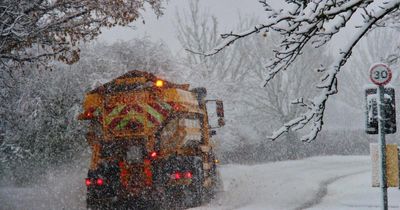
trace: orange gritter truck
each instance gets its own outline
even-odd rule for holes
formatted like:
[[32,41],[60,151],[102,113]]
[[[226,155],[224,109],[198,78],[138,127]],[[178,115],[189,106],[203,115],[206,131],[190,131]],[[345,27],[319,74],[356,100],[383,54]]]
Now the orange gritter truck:
[[[217,133],[214,129],[224,126],[224,114],[222,100],[205,100],[206,94],[206,88],[195,88],[190,90],[188,84],[175,84],[161,79],[150,73],[136,70],[127,73],[87,93],[84,100],[83,111],[77,118],[88,121],[88,130],[86,138],[92,152],[90,167],[85,182],[87,189],[87,208],[92,209],[172,209],[198,206],[212,198],[222,185],[219,175],[217,165],[218,161],[214,152],[214,147],[211,137]],[[207,107],[211,102],[216,108],[217,123],[214,128],[210,125]]]

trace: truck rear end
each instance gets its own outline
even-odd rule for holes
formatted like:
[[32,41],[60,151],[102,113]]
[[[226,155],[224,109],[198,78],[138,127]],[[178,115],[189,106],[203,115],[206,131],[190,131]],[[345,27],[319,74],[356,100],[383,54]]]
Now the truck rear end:
[[[86,181],[87,189],[87,204],[89,208],[98,208],[103,209],[108,206],[125,205],[142,209],[146,206],[151,209],[169,206],[165,204],[177,199],[190,206],[199,205],[207,195],[211,195],[217,181],[216,160],[210,137],[213,133],[209,125],[205,97],[205,89],[196,89],[189,91],[189,85],[180,85],[161,80],[152,74],[141,71],[131,71],[87,93],[84,102],[84,111],[78,119],[90,121],[86,138],[92,150],[92,158]],[[223,109],[220,101],[220,115],[219,124],[223,126]]]

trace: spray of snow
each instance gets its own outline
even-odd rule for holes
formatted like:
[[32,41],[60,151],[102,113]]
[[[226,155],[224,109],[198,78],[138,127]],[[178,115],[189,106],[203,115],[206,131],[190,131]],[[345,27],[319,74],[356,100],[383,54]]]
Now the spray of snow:
[[49,171],[44,180],[34,186],[21,188],[19,187],[8,187],[0,188],[0,210],[41,210],[64,209],[76,209],[74,210],[86,209],[85,200],[86,202],[86,191],[84,183],[84,179],[86,176],[88,164],[88,157],[84,156],[79,160],[67,165]]

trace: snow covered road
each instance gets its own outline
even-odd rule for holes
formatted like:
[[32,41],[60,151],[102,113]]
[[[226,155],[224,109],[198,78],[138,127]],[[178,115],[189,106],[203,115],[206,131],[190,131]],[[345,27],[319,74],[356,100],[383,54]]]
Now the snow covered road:
[[[204,209],[239,209],[264,210],[269,209],[273,210],[282,209],[305,209],[318,204],[322,201],[324,196],[329,191],[325,188],[341,178],[358,174],[369,177],[370,163],[369,157],[361,156],[348,156],[346,157],[334,156],[328,157],[316,157],[303,160],[279,162],[250,166],[230,165],[223,167],[222,172],[225,192],[219,198],[215,200],[209,205],[205,207],[196,208],[197,210]],[[369,179],[365,185],[367,187],[366,191],[371,190]],[[350,184],[347,188],[342,190],[351,192],[353,189]],[[341,209],[339,205],[336,209]]]
[[[318,210],[322,209],[327,210],[338,210],[336,209],[345,210],[366,209],[370,210],[377,209],[381,209],[381,192],[380,188],[371,188],[371,175],[369,170],[367,173],[358,174],[350,176],[340,179],[328,186],[327,191],[328,192],[320,204],[317,205],[309,210]],[[388,188],[388,195],[389,209],[393,209],[400,210],[400,190],[396,188]]]
[[[380,189],[370,187],[370,159],[366,156],[331,156],[327,157],[317,157],[301,160],[270,163],[250,166],[240,165],[223,165],[221,172],[224,182],[224,191],[208,205],[192,209],[196,210],[229,210],[233,209],[248,210],[271,209],[275,210],[284,209],[310,209],[314,210],[321,209],[379,209],[380,199]],[[84,209],[85,191],[82,181],[86,172],[80,169],[76,171],[67,170],[68,172],[52,176],[47,185],[31,188],[0,188],[0,210],[23,209]],[[389,202],[392,209],[400,209],[400,192],[396,189],[389,189]]]

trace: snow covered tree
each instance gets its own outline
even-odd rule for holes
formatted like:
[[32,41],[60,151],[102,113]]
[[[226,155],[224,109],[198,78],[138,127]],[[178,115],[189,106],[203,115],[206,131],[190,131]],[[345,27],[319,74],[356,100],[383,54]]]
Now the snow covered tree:
[[[145,69],[163,75],[174,75],[174,65],[168,49],[163,43],[153,43],[147,37],[128,41],[123,41],[112,44],[95,43],[82,46],[82,59],[73,65],[68,65],[60,63],[55,63],[52,71],[46,71],[41,68],[34,68],[23,71],[15,71],[0,78],[5,80],[11,86],[0,90],[4,93],[2,99],[8,103],[0,103],[0,168],[4,169],[3,173],[10,173],[15,182],[19,183],[33,180],[27,178],[34,174],[40,176],[47,168],[70,162],[74,158],[79,157],[87,146],[84,138],[85,134],[85,123],[77,120],[77,116],[81,111],[83,97],[86,92],[105,82],[130,70],[137,69]],[[22,69],[29,67],[24,65]]]
[[90,40],[99,35],[101,27],[110,27],[118,25],[124,26],[140,18],[146,4],[150,5],[157,15],[162,15],[162,10],[161,5],[164,0],[131,0],[127,1],[117,0],[2,0],[0,3],[0,67],[3,71],[14,64],[22,64],[28,62],[39,61],[38,64],[46,64],[47,59],[55,59],[67,63],[75,63],[79,58],[79,50],[78,45],[79,41],[85,41]]
[[[178,11],[176,19],[177,37],[180,43],[184,48],[199,51],[206,51],[221,43],[222,40],[217,37],[219,31],[217,18],[202,10],[199,5],[200,1],[199,0],[195,0],[188,3],[189,11],[184,11],[182,15]],[[242,79],[247,69],[240,57],[240,51],[235,47],[235,49],[220,53],[212,57],[199,56],[191,53],[184,54],[183,64],[193,69],[198,69],[198,71],[190,72],[190,76],[205,81],[215,80],[216,81],[227,80]],[[244,20],[239,24],[245,24]]]
[[[291,130],[307,129],[306,133],[300,140],[308,142],[313,141],[321,130],[324,122],[325,105],[329,97],[338,92],[337,81],[337,75],[350,57],[354,47],[356,46],[360,39],[366,35],[368,31],[381,27],[386,27],[399,28],[400,7],[400,0],[386,0],[382,1],[372,0],[312,0],[308,1],[298,0],[287,0],[279,7],[270,5],[275,2],[265,0],[261,0],[260,2],[269,16],[264,23],[256,25],[247,30],[237,33],[232,33],[222,34],[223,42],[210,51],[201,54],[208,56],[217,54],[230,45],[242,38],[262,32],[276,31],[280,34],[282,38],[278,47],[274,51],[274,58],[265,66],[269,71],[266,77],[266,85],[273,79],[294,63],[306,46],[319,47],[334,41],[335,36],[343,30],[349,38],[341,41],[338,52],[334,53],[334,61],[329,65],[317,69],[321,74],[320,83],[316,86],[320,91],[315,97],[305,100],[301,98],[296,101],[297,104],[306,108],[306,111],[285,123],[282,127],[274,132],[269,138],[274,139]],[[297,71],[305,71],[302,69],[297,69]]]
[[[186,82],[189,82],[193,86],[202,86],[207,88],[208,96],[210,99],[215,97],[225,100],[225,111],[229,117],[229,121],[239,118],[243,112],[237,111],[238,104],[241,103],[239,91],[241,90],[242,83],[245,79],[246,71],[249,68],[245,65],[244,58],[240,53],[236,46],[213,57],[203,57],[187,52],[182,55],[181,63],[182,74],[185,78]],[[217,38],[218,32],[218,20],[207,12],[201,9],[199,0],[188,1],[188,10],[176,13],[176,19],[177,37],[183,48],[195,50],[204,51],[211,49],[223,40]],[[238,129],[228,122],[227,127],[223,133],[224,139],[230,139],[230,143],[223,148],[229,148],[236,145],[235,141],[242,139],[238,137]]]
[[340,79],[341,91],[338,95],[342,100],[353,106],[364,110],[364,86],[371,83],[369,77],[369,69],[373,63],[383,62],[389,64],[394,72],[394,77],[392,80],[391,85],[397,86],[400,85],[398,78],[400,74],[396,73],[400,66],[399,58],[400,54],[400,48],[399,31],[394,29],[378,28],[370,32],[360,40],[358,45],[353,49],[352,58],[348,61],[347,65],[343,67],[343,73],[337,77]]
[[[79,41],[89,41],[100,34],[102,27],[110,27],[118,25],[125,26],[141,17],[141,13],[147,4],[151,6],[157,16],[162,15],[162,6],[163,0],[132,0],[128,1],[112,0],[2,0],[0,5],[0,97],[2,102],[9,101],[18,91],[20,79],[24,80],[22,76],[15,73],[15,71],[22,69],[26,71],[31,68],[36,69],[35,67],[40,66],[48,67],[48,60],[55,60],[70,64],[79,60],[80,56]],[[6,114],[9,110],[15,108],[9,103],[1,103],[0,112],[1,117],[0,126],[0,151],[12,153],[21,149],[5,142],[4,138],[6,125],[12,122]],[[20,68],[25,63],[35,64],[28,67]]]
[[[312,86],[318,78],[313,70],[319,67],[318,61],[329,63],[328,54],[324,52],[324,47],[317,50],[310,48],[304,49],[305,53],[297,60],[296,64],[270,82],[265,89],[261,88],[265,75],[262,69],[264,65],[264,59],[273,56],[270,50],[277,42],[277,33],[267,35],[263,34],[247,38],[245,42],[238,42],[233,46],[213,56],[206,57],[189,52],[183,55],[182,63],[187,70],[186,80],[193,84],[206,86],[211,97],[223,98],[225,105],[227,125],[221,132],[224,146],[224,150],[243,148],[249,145],[257,144],[266,135],[270,135],[277,123],[283,123],[299,114],[305,108],[289,104],[299,96],[308,97],[316,93]],[[224,41],[216,36],[219,32],[217,19],[201,9],[199,5],[200,1],[190,1],[188,10],[177,14],[178,39],[183,47],[192,51],[207,51]],[[283,159],[295,159],[297,155],[298,143],[291,141],[298,137],[294,131],[285,135],[285,140],[280,142],[280,150],[271,156],[279,156]],[[257,20],[253,18],[243,19],[239,18],[237,30],[252,26]],[[297,71],[304,68],[306,71]]]

